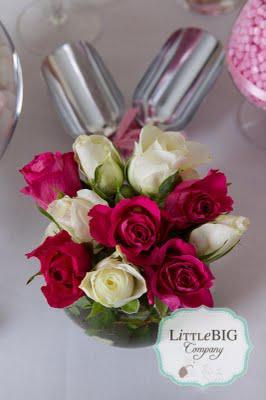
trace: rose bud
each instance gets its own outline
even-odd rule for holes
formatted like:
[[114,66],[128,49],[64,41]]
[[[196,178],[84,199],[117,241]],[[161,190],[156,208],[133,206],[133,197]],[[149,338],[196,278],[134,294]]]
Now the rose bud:
[[140,193],[147,194],[157,194],[160,186],[166,179],[180,170],[192,169],[201,164],[209,162],[211,158],[206,147],[198,143],[186,140],[182,134],[178,132],[164,132],[157,128],[151,125],[146,125],[141,132],[139,142],[135,144],[135,149],[128,168],[128,179],[133,188]]
[[80,169],[88,180],[89,184],[101,190],[104,194],[109,195],[116,193],[117,189],[121,186],[124,180],[123,164],[119,154],[110,140],[103,136],[99,135],[89,135],[91,136],[81,135],[75,140],[73,147],[76,159],[80,167]]
[[212,262],[220,258],[234,248],[248,228],[249,223],[249,219],[241,216],[221,215],[213,222],[205,224],[193,230],[190,235],[189,242],[194,245],[198,256],[202,258],[207,262]]
[[102,261],[98,263],[93,271],[87,273],[80,285],[80,289],[90,298],[106,307],[113,308],[111,307],[117,308],[121,307],[142,296],[147,290],[145,280],[139,272],[134,266],[126,263],[119,258],[112,256],[102,260]]

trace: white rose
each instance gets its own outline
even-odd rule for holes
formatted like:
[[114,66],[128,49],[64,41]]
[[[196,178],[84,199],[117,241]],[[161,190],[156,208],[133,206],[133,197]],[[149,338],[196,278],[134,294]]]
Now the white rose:
[[188,169],[192,169],[203,163],[209,162],[211,158],[206,146],[192,141],[187,141],[180,132],[164,132],[152,125],[147,125],[142,130],[140,136],[139,143],[135,143],[135,148],[133,156],[128,167],[128,178],[130,183],[136,191],[147,194],[156,194],[162,182],[170,176],[174,174],[179,170],[180,172]]
[[143,295],[147,291],[145,279],[143,277],[135,267],[125,262],[118,258],[111,256],[98,263],[93,271],[87,273],[80,285],[80,289],[83,290],[86,295],[104,306],[110,308],[114,307],[115,308],[121,307],[132,301],[137,299]]
[[241,216],[237,216],[231,215],[227,214],[229,215],[221,215],[218,217],[217,217],[215,221],[218,223],[229,226],[232,228],[233,228],[239,232],[241,234],[245,233],[250,223],[249,219],[245,217]]
[[81,170],[87,178],[90,184],[94,184],[103,192],[108,195],[116,192],[117,187],[120,187],[124,181],[123,166],[120,156],[111,141],[104,136],[100,135],[80,135],[75,141],[73,147],[76,159],[79,164]]
[[205,224],[193,230],[190,235],[189,242],[195,246],[198,257],[204,257],[205,262],[211,262],[221,257],[231,250],[239,241],[248,228],[249,222],[248,218],[240,216],[222,215],[213,222]]
[[54,236],[60,232],[60,230],[58,226],[53,222],[51,222],[47,227],[45,231],[44,236],[45,238]]
[[74,241],[80,243],[89,242],[93,242],[89,229],[89,220],[88,213],[92,207],[98,204],[107,205],[107,202],[100,197],[94,192],[88,189],[84,189],[77,192],[77,197],[73,198],[66,196],[60,199],[53,201],[49,206],[47,211],[54,219],[59,226],[70,234]]

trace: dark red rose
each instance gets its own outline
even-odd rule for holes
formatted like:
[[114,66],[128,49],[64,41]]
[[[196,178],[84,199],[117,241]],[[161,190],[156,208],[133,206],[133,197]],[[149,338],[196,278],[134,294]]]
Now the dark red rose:
[[114,247],[118,245],[129,261],[136,264],[144,265],[146,258],[159,239],[161,214],[157,204],[146,196],[138,196],[130,199],[121,200],[114,208],[101,205],[97,205],[93,207],[89,214],[91,218],[90,223],[90,231],[93,238],[98,242],[108,247]]
[[183,230],[193,226],[212,221],[221,214],[232,211],[233,199],[227,195],[227,184],[225,175],[217,170],[211,170],[205,178],[201,179],[185,181],[176,186],[173,192],[168,195],[165,202],[163,214],[166,219],[172,227],[178,230]]
[[147,278],[149,289],[148,296],[150,303],[153,303],[154,296],[158,297],[161,301],[165,303],[172,311],[181,307],[189,307],[194,308],[202,305],[213,306],[213,301],[210,289],[213,283],[214,278],[208,266],[206,265],[196,257],[195,248],[191,245],[179,239],[171,239],[164,245],[160,249],[157,255],[157,264],[147,270]]
[[41,264],[40,272],[44,277],[46,284],[41,289],[49,305],[56,308],[63,308],[72,304],[85,294],[78,288],[85,275],[91,268],[91,253],[84,245],[75,243],[71,239],[68,233],[64,231],[62,231],[55,236],[49,237],[36,249],[27,255],[28,258],[35,257],[39,259]]
[[58,192],[62,192],[66,195],[74,197],[79,189],[81,189],[81,182],[79,177],[78,166],[74,159],[74,153],[72,152],[62,154],[58,152],[55,153],[47,152],[36,156],[31,162],[23,167],[20,171],[23,175],[26,182],[27,186],[21,190],[21,192],[34,198],[40,207],[46,209],[51,202],[57,198]]

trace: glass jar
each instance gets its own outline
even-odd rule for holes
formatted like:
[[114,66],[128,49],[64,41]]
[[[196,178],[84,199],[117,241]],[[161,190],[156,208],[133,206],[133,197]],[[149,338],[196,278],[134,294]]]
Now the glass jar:
[[190,9],[190,10],[201,14],[214,15],[218,15],[224,13],[230,12],[237,8],[242,2],[243,4],[243,0],[183,0],[186,7]]

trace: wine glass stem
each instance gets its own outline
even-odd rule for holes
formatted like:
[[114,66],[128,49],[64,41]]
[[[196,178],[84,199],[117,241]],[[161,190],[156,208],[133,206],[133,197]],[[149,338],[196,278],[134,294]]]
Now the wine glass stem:
[[66,20],[68,16],[67,13],[66,7],[65,0],[50,0],[51,16],[51,21],[56,25],[63,25]]

